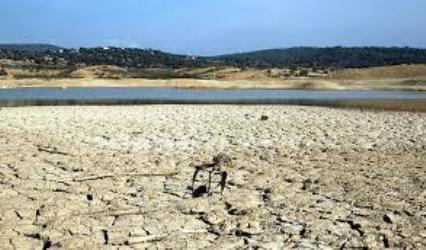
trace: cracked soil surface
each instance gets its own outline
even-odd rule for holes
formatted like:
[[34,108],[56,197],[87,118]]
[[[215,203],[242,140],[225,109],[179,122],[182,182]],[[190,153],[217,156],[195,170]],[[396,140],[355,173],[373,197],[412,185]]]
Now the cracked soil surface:
[[[259,247],[264,249],[305,248],[309,249],[390,248],[424,249],[426,245],[426,113],[385,112],[290,106],[214,106],[169,105],[165,106],[89,107],[42,107],[0,108],[0,249],[142,249],[147,248],[200,249],[246,249]],[[191,196],[189,188],[196,164],[209,163],[220,152],[232,158],[232,164],[222,168],[228,175],[224,192],[197,198]]]

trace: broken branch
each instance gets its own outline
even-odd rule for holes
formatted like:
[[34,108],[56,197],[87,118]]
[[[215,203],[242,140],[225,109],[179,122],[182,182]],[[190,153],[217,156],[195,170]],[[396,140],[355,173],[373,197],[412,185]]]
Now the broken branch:
[[177,175],[179,173],[174,172],[172,173],[134,173],[114,174],[108,174],[92,176],[85,177],[79,178],[73,178],[73,181],[78,182],[90,181],[94,180],[98,180],[107,178],[111,178],[127,176],[140,177],[168,177]]

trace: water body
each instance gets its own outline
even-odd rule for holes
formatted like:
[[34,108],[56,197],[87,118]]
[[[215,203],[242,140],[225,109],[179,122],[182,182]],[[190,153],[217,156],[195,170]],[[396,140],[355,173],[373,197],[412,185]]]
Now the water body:
[[97,88],[26,88],[4,89],[0,89],[0,105],[6,106],[13,105],[62,105],[85,104],[174,104],[182,103],[183,104],[191,103],[196,104],[318,104],[332,102],[342,100],[384,100],[413,101],[426,101],[426,92],[404,91],[364,90],[329,91],[309,90],[287,90],[265,89],[234,89],[230,90],[208,89],[188,89],[166,88],[138,88],[116,87],[112,88],[102,87]]

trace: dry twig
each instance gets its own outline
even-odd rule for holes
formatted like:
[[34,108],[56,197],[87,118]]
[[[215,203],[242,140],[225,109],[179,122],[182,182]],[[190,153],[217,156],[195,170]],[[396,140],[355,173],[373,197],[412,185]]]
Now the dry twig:
[[173,172],[171,173],[133,173],[113,174],[107,174],[91,176],[84,177],[78,178],[73,178],[73,181],[78,182],[90,181],[94,180],[98,180],[107,178],[111,178],[127,176],[134,177],[167,177],[174,176],[178,174],[177,172]]

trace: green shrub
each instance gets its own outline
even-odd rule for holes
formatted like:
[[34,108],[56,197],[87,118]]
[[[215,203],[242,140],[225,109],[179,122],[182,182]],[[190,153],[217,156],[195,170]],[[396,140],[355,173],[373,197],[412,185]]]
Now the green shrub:
[[299,72],[299,76],[308,76],[309,71],[305,69],[301,69]]

